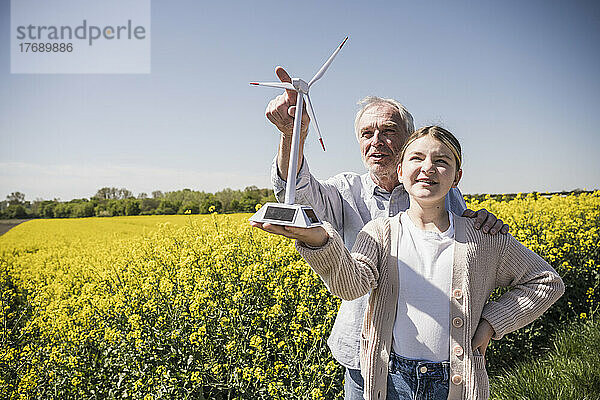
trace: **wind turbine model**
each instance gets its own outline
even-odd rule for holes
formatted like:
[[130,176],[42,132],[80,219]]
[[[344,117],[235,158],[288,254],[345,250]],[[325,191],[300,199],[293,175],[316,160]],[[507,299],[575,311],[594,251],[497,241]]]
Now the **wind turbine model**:
[[292,139],[292,145],[290,155],[284,203],[267,203],[262,207],[251,217],[250,221],[300,227],[309,227],[323,225],[310,206],[295,204],[296,181],[301,124],[301,119],[304,103],[304,96],[306,96],[306,106],[309,116],[317,131],[321,145],[325,151],[322,137],[316,119],[309,95],[309,89],[316,81],[322,77],[349,37],[346,37],[315,75],[308,83],[298,78],[293,78],[292,83],[284,82],[251,82],[251,85],[274,87],[298,92],[297,98]]

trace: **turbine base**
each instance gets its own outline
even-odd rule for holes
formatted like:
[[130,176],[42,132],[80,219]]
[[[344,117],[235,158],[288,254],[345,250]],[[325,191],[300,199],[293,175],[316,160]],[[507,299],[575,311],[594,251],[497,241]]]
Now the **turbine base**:
[[317,216],[313,209],[309,206],[296,204],[272,203],[271,202],[263,205],[249,220],[254,222],[265,223],[288,226],[301,227],[308,228],[322,225],[321,221]]

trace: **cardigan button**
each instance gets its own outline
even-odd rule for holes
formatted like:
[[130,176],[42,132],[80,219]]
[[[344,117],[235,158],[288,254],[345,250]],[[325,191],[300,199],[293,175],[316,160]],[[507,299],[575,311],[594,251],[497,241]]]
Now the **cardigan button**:
[[454,354],[459,357],[463,355],[464,354],[464,350],[460,345],[456,345],[453,349]]
[[463,295],[462,290],[460,289],[454,289],[453,293],[453,297],[457,299],[461,299]]
[[462,376],[457,374],[458,375],[453,375],[451,379],[453,384],[458,385],[462,384],[463,380]]
[[459,328],[463,326],[463,320],[459,317],[455,317],[452,321],[453,326],[457,328]]

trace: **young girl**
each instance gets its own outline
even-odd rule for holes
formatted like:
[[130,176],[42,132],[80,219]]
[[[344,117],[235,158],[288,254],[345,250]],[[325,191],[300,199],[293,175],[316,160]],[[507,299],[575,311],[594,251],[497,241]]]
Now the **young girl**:
[[[365,399],[488,399],[489,387],[484,358],[486,348],[491,338],[497,339],[535,320],[563,294],[565,285],[552,267],[510,235],[487,235],[473,228],[473,219],[460,217],[445,210],[445,193],[457,185],[462,175],[460,144],[451,133],[441,127],[429,126],[414,132],[403,147],[398,168],[399,179],[410,196],[410,208],[396,217],[376,219],[368,223],[359,234],[351,254],[345,247],[338,233],[326,222],[324,226],[310,229],[254,224],[269,232],[297,239],[297,249],[317,274],[321,276],[331,293],[349,301],[370,292],[369,304],[363,320],[360,360]],[[494,288],[510,286],[510,290],[495,301],[487,301]]]

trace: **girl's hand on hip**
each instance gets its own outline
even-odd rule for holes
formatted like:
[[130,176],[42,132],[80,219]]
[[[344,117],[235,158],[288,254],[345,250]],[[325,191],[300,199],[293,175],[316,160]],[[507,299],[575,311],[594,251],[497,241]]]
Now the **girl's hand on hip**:
[[295,239],[311,247],[321,247],[325,245],[329,239],[329,236],[323,227],[319,226],[320,227],[305,228],[285,226],[266,223],[260,223],[251,221],[250,224],[269,233],[280,235],[293,239]]
[[472,340],[472,348],[474,352],[478,348],[481,354],[481,355],[485,356],[486,349],[492,337],[495,333],[493,328],[486,319],[481,319]]

